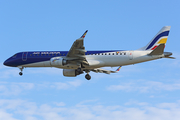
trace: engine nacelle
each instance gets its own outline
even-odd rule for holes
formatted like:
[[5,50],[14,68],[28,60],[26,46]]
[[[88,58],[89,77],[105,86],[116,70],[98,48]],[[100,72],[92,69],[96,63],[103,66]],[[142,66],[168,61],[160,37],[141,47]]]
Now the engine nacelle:
[[78,75],[84,73],[82,72],[77,71],[79,70],[73,69],[63,69],[63,75],[67,77],[74,77]]
[[67,61],[64,59],[60,57],[53,57],[53,59],[52,57],[50,61],[52,66],[63,66],[67,64]]

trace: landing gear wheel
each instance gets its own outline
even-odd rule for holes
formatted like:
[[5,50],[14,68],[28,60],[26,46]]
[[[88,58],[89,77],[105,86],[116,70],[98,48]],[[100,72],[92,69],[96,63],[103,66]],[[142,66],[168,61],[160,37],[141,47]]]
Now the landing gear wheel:
[[86,74],[85,77],[88,81],[89,80],[91,79],[91,76],[88,74]]
[[22,70],[23,72],[24,67],[20,66],[17,67],[19,68],[21,72],[19,72],[19,75],[22,76],[23,75]]
[[22,76],[24,74],[21,72],[19,72],[19,75]]
[[82,72],[81,68],[78,68],[77,70],[79,73]]
[[76,75],[78,75],[83,73],[83,70],[81,68],[77,68],[79,69],[76,69]]

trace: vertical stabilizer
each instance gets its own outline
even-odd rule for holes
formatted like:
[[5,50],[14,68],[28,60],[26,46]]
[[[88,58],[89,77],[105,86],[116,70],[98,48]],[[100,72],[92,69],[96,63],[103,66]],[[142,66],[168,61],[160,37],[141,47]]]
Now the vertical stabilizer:
[[153,50],[159,46],[160,44],[164,44],[164,46],[165,46],[169,33],[171,26],[164,26],[156,35],[145,47],[139,49],[142,50]]

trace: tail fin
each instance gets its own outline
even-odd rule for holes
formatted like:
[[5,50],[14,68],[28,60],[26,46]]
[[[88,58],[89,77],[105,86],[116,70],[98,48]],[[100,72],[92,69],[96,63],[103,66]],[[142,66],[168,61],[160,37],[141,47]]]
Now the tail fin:
[[156,35],[145,47],[139,49],[142,50],[153,50],[159,46],[160,44],[164,44],[164,46],[165,46],[169,33],[171,26],[164,26]]

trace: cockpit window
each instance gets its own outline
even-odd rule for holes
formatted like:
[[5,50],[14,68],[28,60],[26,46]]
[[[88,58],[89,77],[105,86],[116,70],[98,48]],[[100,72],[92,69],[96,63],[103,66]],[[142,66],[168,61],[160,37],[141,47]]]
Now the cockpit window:
[[13,58],[16,58],[17,54],[15,54],[14,56],[13,54]]

